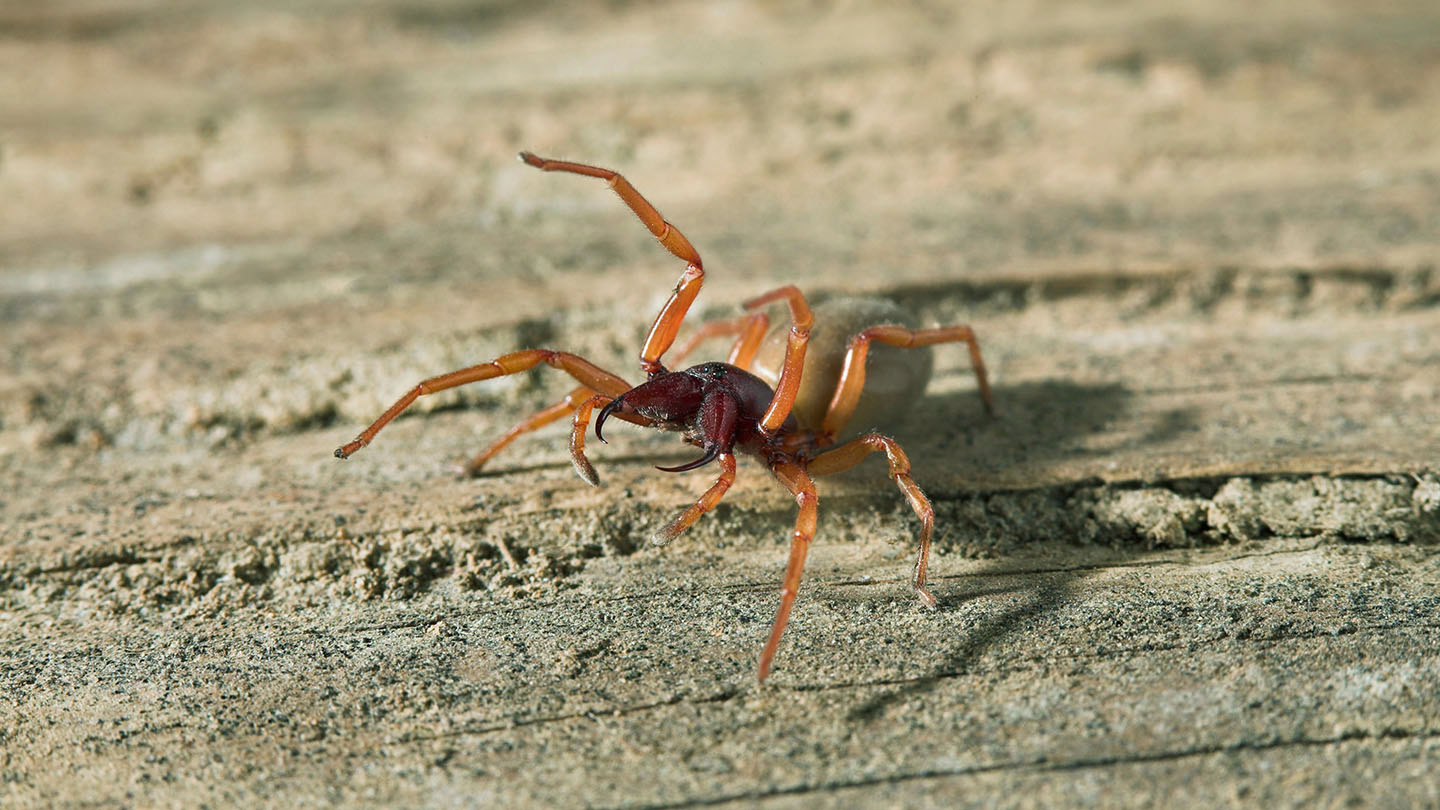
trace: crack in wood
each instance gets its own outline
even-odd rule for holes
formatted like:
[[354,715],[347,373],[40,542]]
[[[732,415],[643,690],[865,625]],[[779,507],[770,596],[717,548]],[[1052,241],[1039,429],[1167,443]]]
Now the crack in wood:
[[1390,727],[1374,731],[1353,729],[1328,737],[1297,737],[1264,741],[1247,740],[1177,749],[1051,761],[1043,755],[1026,759],[990,763],[968,767],[923,770],[814,784],[799,784],[762,790],[732,793],[676,802],[614,805],[611,810],[684,810],[688,808],[713,807],[739,803],[753,803],[772,799],[829,793],[929,780],[951,779],[1005,772],[1061,772],[1183,760],[1220,754],[1269,751],[1301,747],[1327,747],[1349,743],[1388,740],[1426,740],[1440,738],[1440,730],[1422,727],[1413,729],[1397,727]]

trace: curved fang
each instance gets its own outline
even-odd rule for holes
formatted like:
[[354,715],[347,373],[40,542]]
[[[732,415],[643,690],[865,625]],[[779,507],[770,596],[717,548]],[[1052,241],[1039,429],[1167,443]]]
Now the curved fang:
[[691,462],[675,467],[670,468],[657,466],[656,470],[667,472],[682,472],[696,469],[709,463],[718,457],[721,452],[718,443],[708,448],[703,456]]
[[609,443],[604,438],[602,434],[602,427],[606,420],[617,408],[621,406],[622,399],[617,397],[602,407],[595,421],[595,435],[603,443]]

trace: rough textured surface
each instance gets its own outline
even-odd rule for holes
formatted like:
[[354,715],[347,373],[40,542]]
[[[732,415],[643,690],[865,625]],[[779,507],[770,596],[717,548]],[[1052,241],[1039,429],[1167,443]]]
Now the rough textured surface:
[[[605,807],[786,806],[1412,806],[1440,804],[1440,272],[1440,14],[1431,3],[1014,3],[966,12],[936,5],[606,4],[585,9],[447,0],[227,4],[68,0],[0,9],[0,532],[0,803],[8,807],[298,804]],[[707,485],[709,472],[664,476],[649,465],[691,457],[672,437],[623,428],[593,454],[605,486],[593,491],[573,475],[558,427],[520,440],[482,479],[458,481],[446,468],[568,388],[546,370],[429,397],[346,464],[329,455],[416,380],[528,345],[566,347],[628,376],[650,318],[680,271],[598,182],[538,173],[513,162],[519,148],[621,168],[701,249],[710,272],[696,320],[782,282],[796,282],[814,298],[881,294],[927,323],[970,322],[982,337],[1000,414],[984,418],[962,349],[940,350],[929,396],[895,429],[940,515],[932,614],[905,587],[915,523],[877,461],[823,485],[820,535],[774,677],[754,683],[755,658],[772,614],[794,504],[752,464],[720,508],[667,548],[644,539]]]

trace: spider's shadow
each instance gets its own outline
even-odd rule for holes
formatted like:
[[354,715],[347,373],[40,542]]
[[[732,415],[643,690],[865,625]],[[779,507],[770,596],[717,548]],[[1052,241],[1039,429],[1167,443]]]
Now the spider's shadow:
[[[892,434],[907,447],[917,479],[924,480],[927,470],[944,470],[963,490],[967,471],[981,475],[1017,464],[1026,471],[1043,472],[1048,465],[1087,456],[1102,457],[1117,452],[1114,446],[1096,448],[1087,442],[1121,420],[1147,420],[1126,444],[1137,446],[1169,440],[1194,428],[1193,416],[1187,409],[1140,415],[1132,412],[1132,393],[1121,385],[1084,386],[1064,381],[1047,380],[995,388],[996,417],[986,419],[973,391],[960,391],[929,397],[916,405],[912,417]],[[1025,591],[1021,601],[967,629],[941,663],[925,676],[883,692],[851,711],[851,720],[865,721],[879,716],[889,708],[965,672],[991,646],[1010,633],[1069,603],[1089,571],[1083,568],[1071,571],[1048,571],[1042,574],[1008,573],[1015,577],[1040,577],[1029,585],[937,589],[943,611],[965,600],[999,592]],[[1002,573],[997,570],[964,577],[963,581],[979,585],[977,580]]]
[[[929,494],[943,498],[970,491],[1027,488],[1026,481],[1070,477],[1093,460],[1097,465],[1124,449],[1172,440],[1176,435],[1195,429],[1191,411],[1135,412],[1132,392],[1120,385],[1084,385],[1058,380],[1043,380],[994,387],[995,415],[987,416],[974,389],[929,396],[919,401],[905,417],[893,423],[868,426],[894,437],[909,455],[915,481]],[[867,462],[856,469],[825,480],[873,483],[875,462]],[[854,495],[860,490],[843,484],[830,489]]]
[[[907,449],[917,476],[924,477],[927,469],[966,471],[1004,470],[1019,464],[1032,471],[1061,458],[1071,459],[1085,453],[1084,440],[1104,431],[1116,421],[1129,418],[1131,393],[1121,385],[1081,385],[1059,380],[1044,380],[994,388],[995,414],[987,417],[974,391],[956,391],[928,397],[918,402],[908,417],[894,426],[892,433]],[[1178,423],[1164,429],[1179,429]]]
[[[947,679],[963,675],[985,650],[1011,632],[1066,604],[1077,591],[1087,571],[1046,573],[1043,580],[1028,588],[1023,600],[972,628],[955,643],[943,662],[927,674],[914,680],[883,691],[851,710],[848,716],[851,721],[865,722],[879,717],[892,706],[934,689]],[[1006,587],[992,587],[972,590],[962,596],[966,599],[1013,592],[1018,588]],[[941,611],[948,612],[955,607],[956,595],[941,598]],[[1027,576],[1017,571],[1012,576]]]

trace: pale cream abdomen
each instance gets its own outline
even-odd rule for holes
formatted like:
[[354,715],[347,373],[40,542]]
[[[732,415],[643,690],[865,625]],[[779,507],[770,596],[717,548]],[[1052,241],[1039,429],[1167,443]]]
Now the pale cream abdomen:
[[[803,429],[819,428],[839,380],[848,342],[863,329],[877,325],[891,324],[914,328],[916,319],[894,302],[873,298],[836,298],[813,306],[815,319],[806,356],[804,372],[793,412]],[[934,366],[931,349],[927,347],[904,349],[872,342],[867,360],[864,391],[853,417],[841,435],[858,433],[890,424],[924,394]],[[774,387],[782,363],[789,330],[788,318],[767,335],[753,362],[752,372]]]

